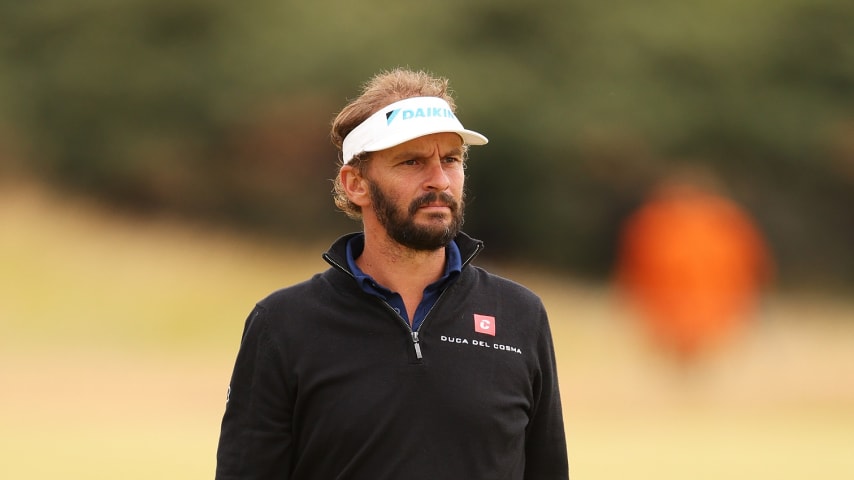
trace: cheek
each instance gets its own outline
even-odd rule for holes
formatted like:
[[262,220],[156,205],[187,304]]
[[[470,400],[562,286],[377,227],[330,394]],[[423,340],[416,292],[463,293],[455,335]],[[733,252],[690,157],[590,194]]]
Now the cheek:
[[449,175],[449,179],[451,184],[451,188],[454,192],[458,194],[462,192],[464,188],[465,178],[464,173],[460,170],[459,172],[455,172]]

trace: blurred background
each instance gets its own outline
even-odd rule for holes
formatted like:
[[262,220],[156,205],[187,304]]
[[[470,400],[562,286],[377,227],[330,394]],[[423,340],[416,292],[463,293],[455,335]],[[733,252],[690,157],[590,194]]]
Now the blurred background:
[[385,1],[43,0],[27,2],[0,1],[0,370],[0,478],[211,478],[224,396],[246,313],[264,295],[326,268],[319,255],[336,236],[360,228],[334,209],[330,194],[336,156],[327,134],[333,116],[377,71],[402,66],[450,77],[463,123],[489,136],[490,144],[471,149],[465,231],[488,243],[479,264],[536,289],[551,313],[561,376],[572,473],[576,478],[852,478],[850,446],[854,436],[854,37],[854,3],[846,0],[716,1],[437,0],[413,4]]

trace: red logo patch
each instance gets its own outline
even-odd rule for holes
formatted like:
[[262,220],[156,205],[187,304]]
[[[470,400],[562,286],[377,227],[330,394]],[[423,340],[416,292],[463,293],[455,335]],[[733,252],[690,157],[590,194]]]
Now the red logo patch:
[[495,332],[496,326],[495,317],[486,315],[474,314],[474,328],[475,332],[481,333],[493,336],[495,336]]

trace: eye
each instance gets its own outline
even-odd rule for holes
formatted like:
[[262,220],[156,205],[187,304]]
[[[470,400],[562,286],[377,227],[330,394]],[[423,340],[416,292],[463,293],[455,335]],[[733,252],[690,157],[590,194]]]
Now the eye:
[[458,163],[462,162],[462,158],[458,156],[448,156],[442,160],[446,163]]

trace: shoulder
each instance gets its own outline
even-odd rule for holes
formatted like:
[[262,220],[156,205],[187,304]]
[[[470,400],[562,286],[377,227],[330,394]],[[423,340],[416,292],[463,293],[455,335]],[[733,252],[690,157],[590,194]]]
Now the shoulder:
[[466,274],[461,277],[458,292],[452,297],[460,305],[464,305],[475,313],[495,317],[497,322],[501,321],[504,325],[511,324],[514,334],[526,337],[536,337],[548,330],[548,316],[543,302],[539,296],[527,287],[515,281],[490,272],[480,267],[470,265]]
[[491,325],[488,343],[499,349],[505,348],[509,351],[521,352],[531,369],[539,369],[541,364],[549,361],[552,344],[549,317],[540,296],[526,286],[516,281],[490,272],[481,267],[469,266],[461,277],[456,290],[449,297],[449,302],[456,311],[455,318],[460,319],[456,323],[460,337],[465,339],[465,329],[480,332],[479,320],[486,319]]
[[302,282],[275,290],[258,302],[259,306],[270,312],[276,312],[284,308],[291,309],[296,305],[308,303],[313,304],[327,300],[345,289],[348,284],[347,279],[338,278],[346,275],[333,269],[329,269],[323,273],[319,273]]
[[481,267],[473,265],[471,265],[466,269],[467,274],[463,277],[473,290],[479,290],[495,295],[501,294],[502,297],[512,301],[522,302],[534,306],[542,306],[542,301],[540,296],[524,285],[508,278],[492,273]]
[[273,335],[284,330],[291,331],[309,326],[317,318],[338,302],[334,299],[342,294],[343,287],[335,284],[334,279],[330,280],[330,273],[334,276],[334,272],[327,271],[315,275],[305,281],[276,290],[259,300],[254,307],[254,315],[258,316],[260,321],[266,324]]

